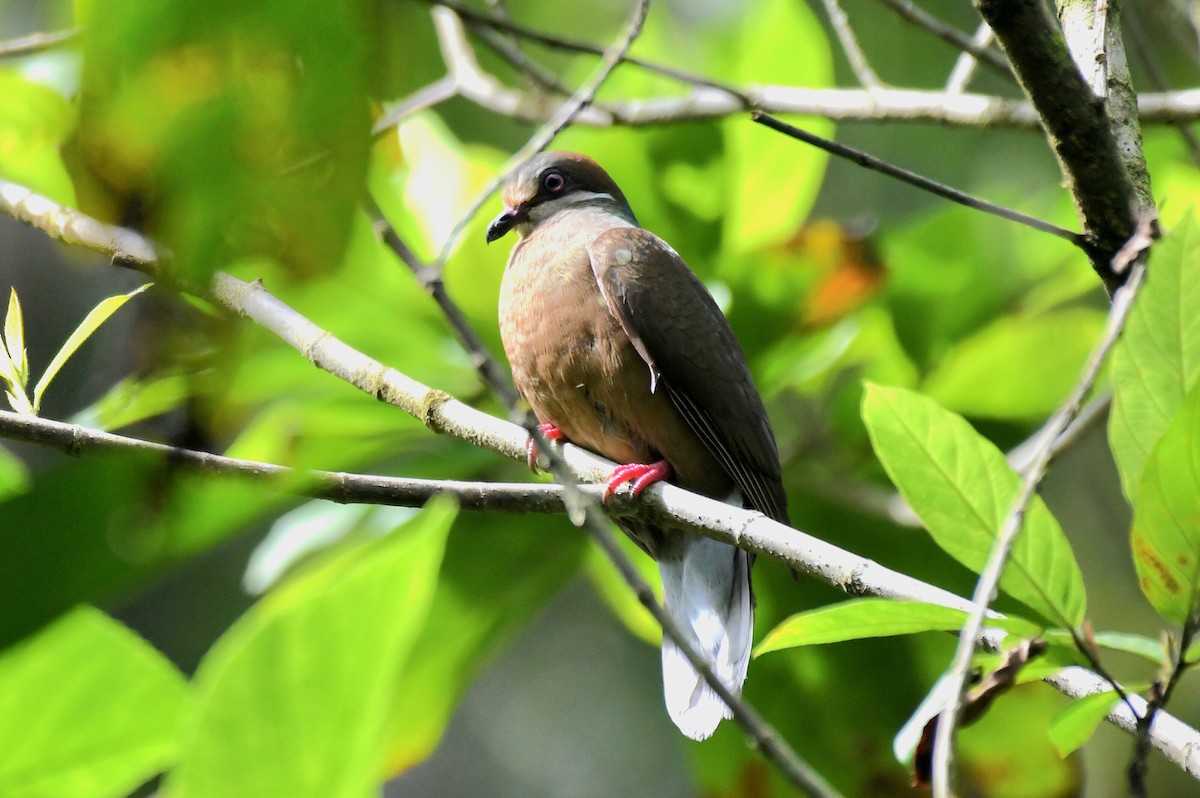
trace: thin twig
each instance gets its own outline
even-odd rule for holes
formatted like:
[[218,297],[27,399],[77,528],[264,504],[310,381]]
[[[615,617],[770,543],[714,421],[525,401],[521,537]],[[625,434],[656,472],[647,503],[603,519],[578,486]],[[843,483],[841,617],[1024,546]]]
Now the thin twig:
[[451,299],[446,291],[441,271],[424,264],[403,241],[395,229],[387,220],[373,199],[367,199],[367,214],[373,219],[376,231],[383,241],[409,268],[422,286],[438,305],[455,335],[468,354],[473,365],[484,381],[506,406],[512,406],[517,400],[517,393],[506,370],[499,366],[463,313]]
[[[1066,429],[1051,444],[1051,456],[1056,457],[1074,444],[1089,430],[1104,420],[1112,401],[1112,389],[1107,389],[1082,408],[1077,416]],[[1010,466],[1019,473],[1026,474],[1036,453],[1054,433],[1052,418],[1026,440],[1009,450],[1007,457]]]
[[405,99],[389,107],[386,112],[375,124],[372,131],[372,135],[378,135],[399,124],[409,116],[449,100],[457,95],[458,87],[453,75],[449,74],[415,92]]
[[964,52],[969,53],[982,63],[1005,77],[1012,78],[1013,74],[1009,65],[1003,56],[985,46],[979,46],[969,37],[961,31],[916,6],[909,0],[878,0],[908,22],[923,29]]
[[[964,92],[972,79],[979,61],[972,53],[963,51],[959,56],[948,78],[944,89],[947,94],[956,95]],[[993,40],[993,33],[990,26],[986,22],[982,22],[971,39],[972,43],[981,48],[987,48]]]
[[1086,250],[1089,242],[1084,235],[1073,232],[1020,212],[977,198],[915,173],[890,164],[876,157],[847,146],[815,135],[779,120],[763,112],[756,111],[751,114],[752,120],[791,137],[899,180],[908,184],[957,203],[1058,237]]
[[[464,510],[548,514],[564,512],[564,489],[558,484],[510,483],[418,479],[292,468],[276,464],[230,457],[138,439],[29,415],[0,410],[0,438],[37,444],[76,456],[88,453],[118,451],[151,453],[162,456],[169,464],[207,473],[251,479],[281,493],[324,499],[345,504],[369,504],[420,508],[436,495],[453,495]],[[602,486],[584,486],[588,493],[599,499]]]
[[[527,142],[510,160],[509,165],[475,200],[447,237],[435,266],[439,268],[445,263],[462,233],[483,206],[518,167],[531,157],[545,149],[561,131],[571,123],[579,112],[591,104],[598,90],[620,63],[642,30],[649,7],[649,0],[636,0],[634,11],[621,36],[615,44],[606,50],[594,74],[581,86]],[[444,10],[435,8],[434,14]]]
[[852,69],[862,86],[867,89],[879,88],[882,84],[878,76],[870,65],[851,26],[848,18],[841,6],[839,0],[823,0],[826,11],[843,50]]
[[0,42],[0,58],[23,56],[28,55],[71,42],[80,35],[81,31],[77,29],[70,29],[61,31],[36,33]]
[[[271,295],[260,283],[247,283],[218,272],[213,280],[212,299],[229,312],[245,316],[305,356],[315,366],[408,413],[435,433],[445,433],[509,458],[525,461],[528,430],[472,408],[360,353]],[[761,515],[660,482],[647,489],[628,516],[678,527],[766,556],[853,595],[873,595],[900,600],[920,601],[963,610],[971,607],[967,600]],[[56,240],[99,253],[153,276],[165,271],[157,246],[133,230],[108,225],[0,178],[0,211],[35,227]],[[1154,747],[1191,776],[1200,778],[1200,732],[1161,710],[1148,733]],[[1112,688],[1102,677],[1083,668],[1069,667],[1046,678],[1047,683],[1076,700]],[[616,464],[569,444],[559,450],[576,478],[589,482],[603,481]],[[1108,720],[1129,733],[1135,732],[1138,714],[1119,704],[1108,714]],[[1003,636],[989,631],[982,638],[986,650],[998,650]],[[1130,697],[1135,707],[1145,704],[1139,696]],[[612,508],[620,517],[624,509],[616,502]]]
[[1144,712],[1139,716],[1135,737],[1135,752],[1128,770],[1128,776],[1131,794],[1136,798],[1146,798],[1148,792],[1146,781],[1148,758],[1151,748],[1149,733],[1157,715],[1168,702],[1183,673],[1192,665],[1186,659],[1186,654],[1197,632],[1200,621],[1200,617],[1193,615],[1183,627],[1174,656],[1171,671],[1163,682],[1155,682],[1151,690],[1151,697]]
[[[940,714],[934,746],[932,789],[934,798],[950,798],[953,794],[953,739],[967,677],[984,622],[1012,547],[1022,528],[1025,515],[1053,455],[1053,444],[1078,414],[1100,371],[1106,357],[1120,335],[1145,274],[1145,256],[1156,234],[1154,220],[1143,217],[1130,240],[1114,259],[1113,272],[1130,274],[1123,286],[1115,293],[1104,333],[1092,352],[1075,387],[1049,423],[1045,441],[1035,452],[1015,501],[1002,522],[972,597],[974,606],[961,631],[954,658],[946,675],[947,704]],[[1064,619],[1069,627],[1071,619]]]

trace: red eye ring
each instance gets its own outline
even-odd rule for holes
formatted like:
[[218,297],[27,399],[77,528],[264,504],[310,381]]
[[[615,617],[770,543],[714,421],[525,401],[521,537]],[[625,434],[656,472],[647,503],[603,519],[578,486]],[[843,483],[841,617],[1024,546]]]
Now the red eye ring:
[[542,183],[545,190],[550,193],[555,194],[561,193],[566,188],[566,179],[560,172],[552,171],[547,173],[543,176]]

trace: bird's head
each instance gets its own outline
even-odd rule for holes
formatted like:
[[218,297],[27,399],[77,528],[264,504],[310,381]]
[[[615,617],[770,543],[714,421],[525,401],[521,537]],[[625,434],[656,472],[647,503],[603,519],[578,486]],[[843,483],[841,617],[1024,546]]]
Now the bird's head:
[[486,235],[489,244],[515,228],[520,236],[527,235],[540,224],[562,212],[583,207],[603,208],[634,222],[633,214],[624,195],[609,175],[592,159],[577,153],[554,151],[537,154],[515,171],[505,185],[502,194],[505,209],[489,225]]

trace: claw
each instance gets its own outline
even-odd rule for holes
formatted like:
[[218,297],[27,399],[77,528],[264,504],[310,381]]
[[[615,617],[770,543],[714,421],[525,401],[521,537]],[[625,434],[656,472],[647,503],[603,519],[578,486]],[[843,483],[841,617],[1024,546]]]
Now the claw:
[[606,482],[601,501],[607,501],[625,482],[632,482],[631,494],[633,498],[637,498],[645,489],[655,482],[662,481],[670,477],[673,472],[669,463],[665,460],[647,464],[641,463],[631,463],[618,466],[612,473]]
[[[549,423],[538,424],[537,430],[551,442],[559,442],[565,440],[565,436],[562,432],[556,425]],[[537,443],[535,438],[532,436],[526,441],[527,461],[532,473],[539,473]]]

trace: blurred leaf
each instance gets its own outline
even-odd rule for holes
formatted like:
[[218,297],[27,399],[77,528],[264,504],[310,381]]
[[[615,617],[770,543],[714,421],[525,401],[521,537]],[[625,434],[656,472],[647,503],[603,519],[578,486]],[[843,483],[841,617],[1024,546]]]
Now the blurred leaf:
[[[596,545],[589,545],[584,559],[585,571],[600,597],[619,620],[636,636],[654,646],[660,645],[662,638],[662,629],[657,621],[639,600],[607,556]],[[616,537],[618,543],[645,580],[652,587],[657,601],[662,602],[662,587],[657,564],[642,551],[625,534]]]
[[72,423],[106,431],[119,429],[173,410],[192,394],[194,385],[194,375],[172,373],[152,376],[145,379],[128,377],[118,382],[96,402],[80,411],[71,419]]
[[1149,265],[1150,271],[1112,356],[1113,405],[1109,425],[1109,439],[1127,498],[1136,501],[1147,459],[1200,374],[1200,292],[1200,235],[1194,215],[1190,213],[1151,250]]
[[1091,737],[1099,725],[1120,700],[1115,691],[1106,691],[1087,696],[1072,702],[1053,717],[1049,731],[1050,738],[1061,756],[1066,757],[1084,745]]
[[89,312],[59,349],[36,384],[33,394],[33,407],[35,414],[40,407],[41,398],[51,382],[65,363],[77,350],[100,326],[129,300],[154,284],[147,283],[125,294],[109,297],[103,300]]
[[1103,648],[1135,655],[1157,665],[1163,665],[1165,658],[1162,641],[1136,634],[1112,632],[1097,632],[1092,636],[1097,645]]
[[313,795],[361,798],[375,789],[385,744],[389,709],[400,669],[409,656],[429,609],[447,533],[457,511],[451,503],[433,500],[421,515],[383,539],[364,545],[288,581],[257,604],[214,645],[195,676],[198,711],[178,768],[168,778],[167,793],[173,796],[282,796]]
[[[821,186],[828,157],[827,153],[775,132],[737,115],[724,122],[728,190],[724,223],[724,248],[737,255],[789,239],[804,221]],[[822,26],[807,4],[781,0],[755,0],[740,21],[740,47],[733,73],[724,77],[741,85],[776,83],[818,88],[832,84],[832,57]],[[828,120],[805,117],[794,123],[812,133],[826,137],[832,136],[834,127]],[[787,42],[786,46],[765,46],[766,42]]]
[[177,732],[187,693],[185,679],[168,661],[136,635],[98,610],[82,606],[0,657],[0,771],[0,793],[9,798],[99,798],[124,796],[170,764],[177,750]]
[[[855,599],[792,615],[770,631],[754,650],[755,658],[769,652],[795,647],[840,642],[857,639],[912,634],[930,631],[956,631],[962,627],[967,616],[963,610],[917,601],[902,601],[871,597]],[[1040,633],[1040,627],[1018,618],[988,618],[984,628],[999,628],[1009,630],[1021,636],[1031,636]]]
[[0,445],[0,503],[27,490],[30,483],[29,473],[23,462],[5,446]]
[[1083,365],[1104,327],[1105,314],[1095,310],[1074,308],[1035,316],[1013,316],[1001,318],[953,347],[940,361],[924,383],[923,392],[950,410],[973,417],[1016,419],[1040,418],[1053,411],[1076,383]]
[[104,4],[104,23],[86,27],[79,144],[81,157],[107,191],[121,221],[140,224],[176,254],[175,265],[187,277],[202,283],[216,266],[253,254],[276,259],[300,274],[320,273],[338,262],[360,194],[369,139],[367,76],[373,39],[369,5],[358,0],[245,3],[223,0],[200,7],[185,0],[123,0]]
[[569,530],[561,517],[539,518],[477,513],[460,516],[450,534],[434,598],[425,625],[413,648],[419,655],[410,657],[397,681],[386,769],[388,776],[406,769],[428,757],[437,746],[456,706],[477,674],[486,667],[491,655],[577,571],[586,538]]
[[1158,612],[1177,623],[1186,623],[1200,607],[1200,445],[1200,385],[1196,385],[1185,398],[1154,448],[1142,472],[1140,488],[1134,500],[1134,517],[1131,539],[1134,561],[1142,590]]
[[[972,429],[962,418],[947,411],[928,398],[909,391],[870,384],[863,400],[863,416],[878,458],[896,486],[941,548],[976,573],[984,566],[1000,526],[1019,492],[1020,479],[1009,467],[1002,452]],[[1002,590],[1057,624],[1073,628],[1082,622],[1087,605],[1082,576],[1065,535],[1038,495],[1033,497],[999,583]]]
[[19,183],[62,204],[73,206],[76,200],[73,185],[58,149],[74,124],[74,108],[65,98],[51,89],[28,80],[11,70],[0,67],[0,177]]

